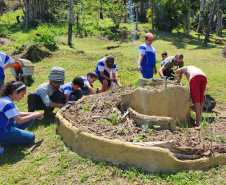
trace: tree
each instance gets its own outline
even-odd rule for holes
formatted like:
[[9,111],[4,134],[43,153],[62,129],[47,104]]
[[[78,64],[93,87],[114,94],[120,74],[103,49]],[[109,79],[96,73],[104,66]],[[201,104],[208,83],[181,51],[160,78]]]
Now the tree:
[[148,10],[148,16],[149,18],[153,11],[154,16],[153,18],[154,22],[154,25],[157,30],[166,31],[171,32],[173,29],[180,28],[186,16],[184,15],[184,11],[186,7],[185,3],[183,1],[179,0],[157,0],[159,1],[154,1],[154,3],[153,10],[151,9]]
[[202,33],[203,27],[203,20],[204,6],[204,0],[200,0],[200,9],[199,18],[199,22],[197,30],[198,33]]
[[127,10],[125,13],[124,1],[122,0],[108,0],[108,2],[105,7],[106,12],[108,16],[109,17],[111,18],[116,26],[116,28],[119,28],[120,23],[122,19],[123,19],[125,14],[127,14]]
[[207,29],[204,42],[204,45],[207,46],[207,44],[209,36],[211,24],[213,22],[214,12],[216,6],[217,0],[213,0],[213,2],[210,15],[209,18]]

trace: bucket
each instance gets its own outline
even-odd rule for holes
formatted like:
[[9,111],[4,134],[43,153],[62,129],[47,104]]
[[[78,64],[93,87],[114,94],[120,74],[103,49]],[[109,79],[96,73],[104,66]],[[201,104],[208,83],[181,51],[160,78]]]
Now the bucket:
[[13,66],[16,74],[17,76],[21,73],[22,75],[23,73],[20,63],[16,62],[15,62]]

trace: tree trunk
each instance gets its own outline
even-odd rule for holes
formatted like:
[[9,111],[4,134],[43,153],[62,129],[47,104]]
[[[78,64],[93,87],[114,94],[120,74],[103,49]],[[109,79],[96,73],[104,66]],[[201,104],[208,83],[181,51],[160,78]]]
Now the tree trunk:
[[26,29],[28,29],[29,21],[29,0],[26,0]]
[[222,37],[222,27],[223,15],[223,11],[222,10],[218,10],[217,25],[217,33],[219,37]]
[[153,19],[154,15],[154,11],[153,13],[154,9],[154,0],[152,0],[152,8],[151,12],[152,26],[152,30],[154,30],[154,17]]
[[70,17],[73,13],[73,0],[70,0],[69,13],[69,19],[68,34],[68,45],[72,45],[72,23],[70,21]]
[[29,0],[29,21],[33,21],[34,19],[33,4],[32,6],[31,0]]
[[100,0],[100,19],[103,19],[102,6],[102,0]]
[[189,35],[190,27],[190,0],[186,0],[188,1],[188,9],[187,22],[187,35]]
[[214,0],[212,5],[211,14],[210,13],[208,24],[206,33],[204,42],[204,46],[207,46],[207,44],[209,36],[211,24],[213,20],[215,7],[216,7],[217,0]]
[[200,7],[199,22],[197,29],[198,34],[199,33],[202,33],[203,27],[203,20],[204,6],[204,0],[201,0]]

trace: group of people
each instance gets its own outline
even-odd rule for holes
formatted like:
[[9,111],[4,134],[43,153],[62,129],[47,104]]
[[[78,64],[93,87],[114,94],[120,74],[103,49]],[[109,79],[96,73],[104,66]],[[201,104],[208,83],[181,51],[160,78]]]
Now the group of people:
[[[23,83],[12,80],[8,82],[4,85],[4,78],[5,80],[4,70],[14,65],[14,60],[7,55],[0,52],[0,135],[0,154],[4,151],[3,146],[19,144],[30,143],[34,141],[36,135],[24,130],[35,121],[35,117],[39,120],[43,119],[44,116],[39,112],[34,112],[37,110],[44,110],[44,115],[49,116],[55,116],[53,112],[54,108],[62,108],[70,101],[76,101],[84,95],[99,93],[107,91],[111,87],[112,83],[120,87],[121,85],[117,79],[117,72],[116,65],[114,61],[114,57],[110,55],[99,60],[95,72],[89,72],[86,76],[76,77],[70,82],[64,84],[65,78],[65,70],[61,67],[53,67],[48,76],[49,82],[41,84],[36,90],[28,95],[28,112],[19,112],[17,107],[15,106],[14,101],[18,101],[22,99],[26,92],[26,87]],[[199,126],[200,122],[204,99],[204,93],[207,82],[206,76],[201,69],[191,66],[184,67],[183,57],[182,53],[175,56],[170,56],[168,57],[166,52],[162,52],[161,66],[159,69],[159,74],[161,78],[166,78],[180,82],[183,73],[190,83],[190,91],[192,100],[194,104],[197,119],[195,125]],[[145,43],[139,47],[139,55],[137,68],[142,74],[144,78],[153,78],[153,75],[157,73],[156,62],[156,51],[152,45],[154,37],[152,33],[147,33],[145,37]],[[98,79],[103,86],[94,91],[93,83]]]
[[[200,124],[201,116],[204,103],[204,94],[207,82],[207,78],[203,71],[196,67],[192,66],[188,66],[184,67],[183,55],[180,53],[174,56],[168,56],[166,51],[162,52],[161,66],[159,69],[159,74],[161,78],[166,78],[171,80],[175,80],[176,84],[180,82],[183,74],[185,75],[190,84],[190,91],[192,102],[193,102],[196,114],[196,120],[194,125],[199,126]],[[147,33],[145,37],[145,42],[139,48],[139,56],[138,61],[137,68],[142,74],[143,78],[153,78],[153,74],[157,74],[156,61],[156,51],[152,45],[154,37],[152,33]]]
[[[35,135],[25,130],[25,129],[34,122],[35,118],[41,120],[45,116],[55,116],[53,112],[54,108],[62,108],[70,101],[76,101],[84,95],[99,93],[107,91],[110,87],[112,83],[121,86],[117,79],[117,74],[116,65],[114,62],[114,57],[110,55],[101,59],[98,63],[95,72],[89,72],[86,76],[76,77],[70,82],[64,84],[65,78],[65,70],[61,67],[53,67],[48,76],[49,82],[39,85],[35,92],[29,93],[27,103],[28,101],[28,112],[19,112],[17,107],[15,106],[14,101],[18,101],[22,99],[26,92],[26,87],[23,82],[19,82],[12,80],[8,82],[4,85],[4,70],[12,66],[13,68],[14,60],[4,53],[0,53],[0,82],[2,86],[0,90],[0,120],[1,118],[0,127],[0,153],[4,153],[4,146],[19,144],[31,143],[35,140]],[[102,83],[102,87],[98,88],[94,92],[93,83],[98,79]],[[35,112],[35,110],[44,110],[44,116],[40,112]]]

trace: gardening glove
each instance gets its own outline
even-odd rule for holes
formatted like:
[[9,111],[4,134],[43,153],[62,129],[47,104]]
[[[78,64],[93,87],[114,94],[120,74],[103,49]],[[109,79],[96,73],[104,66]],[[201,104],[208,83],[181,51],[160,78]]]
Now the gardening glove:
[[114,83],[117,83],[117,79],[115,77],[113,80]]
[[67,109],[72,105],[76,104],[75,103],[75,101],[68,101],[66,105],[64,107]]

